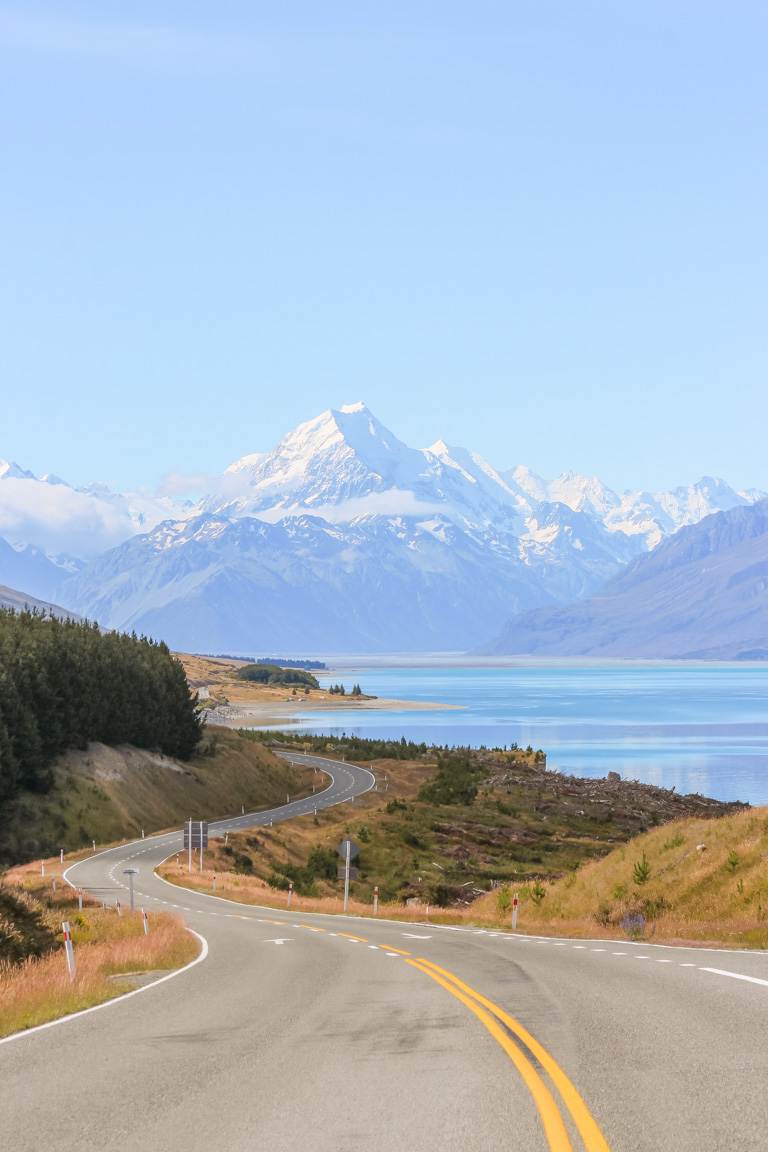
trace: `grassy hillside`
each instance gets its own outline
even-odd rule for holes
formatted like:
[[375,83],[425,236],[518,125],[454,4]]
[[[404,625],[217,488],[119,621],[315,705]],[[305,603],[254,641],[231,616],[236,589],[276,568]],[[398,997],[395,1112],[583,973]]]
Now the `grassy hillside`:
[[377,775],[378,789],[353,802],[270,829],[230,836],[228,844],[217,844],[207,862],[222,881],[225,873],[262,880],[278,888],[292,880],[299,895],[335,896],[339,889],[334,848],[343,836],[349,834],[360,844],[359,875],[351,884],[354,898],[370,903],[374,884],[379,886],[382,900],[401,901],[414,898],[440,906],[466,904],[496,884],[525,885],[573,871],[581,862],[598,857],[645,829],[691,813],[721,814],[734,808],[700,797],[683,797],[665,790],[623,781],[581,780],[548,772],[540,754],[529,751],[479,751],[451,756],[438,749],[407,748],[410,759],[398,759],[402,746],[394,744],[388,755],[369,760],[365,750],[388,751],[383,742],[315,739],[312,746],[332,756],[354,751],[354,758],[369,765]]
[[286,764],[265,747],[227,729],[209,728],[200,747],[190,760],[183,762],[142,749],[91,744],[86,751],[70,751],[55,761],[53,786],[47,794],[23,793],[7,805],[0,828],[0,865],[54,854],[61,848],[72,852],[92,842],[104,843],[177,825],[188,817],[216,819],[239,812],[242,804],[247,810],[284,803],[286,794],[299,795],[309,775]]
[[[522,886],[520,925],[525,931],[570,935],[634,936],[662,941],[680,940],[723,943],[733,946],[768,948],[768,807],[743,811],[713,820],[683,819],[635,838],[603,858],[551,883],[545,883],[533,894],[531,886]],[[478,901],[478,912],[492,910],[499,903],[495,892]]]

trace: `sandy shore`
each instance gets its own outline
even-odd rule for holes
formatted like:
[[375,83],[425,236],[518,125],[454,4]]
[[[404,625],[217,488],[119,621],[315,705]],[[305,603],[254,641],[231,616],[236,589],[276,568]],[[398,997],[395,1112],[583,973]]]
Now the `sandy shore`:
[[377,711],[382,712],[454,710],[462,708],[458,705],[433,702],[419,702],[380,698],[327,697],[318,699],[314,694],[312,700],[302,697],[260,702],[232,702],[210,711],[207,717],[211,723],[233,727],[290,724],[296,723],[300,716],[321,711]]
[[177,657],[183,664],[191,686],[198,690],[203,701],[210,701],[209,722],[232,727],[293,724],[301,715],[323,711],[375,711],[384,712],[403,711],[424,712],[462,709],[460,705],[435,702],[402,700],[367,696],[358,697],[331,695],[326,689],[312,689],[306,694],[300,689],[295,696],[289,688],[250,683],[236,678],[237,669],[243,666],[243,662],[230,659],[203,657],[177,653]]

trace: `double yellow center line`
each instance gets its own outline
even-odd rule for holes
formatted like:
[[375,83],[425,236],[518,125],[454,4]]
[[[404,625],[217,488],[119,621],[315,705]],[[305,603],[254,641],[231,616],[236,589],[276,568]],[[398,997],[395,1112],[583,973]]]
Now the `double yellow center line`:
[[573,1084],[551,1055],[524,1026],[497,1005],[473,989],[452,973],[423,958],[405,960],[408,964],[431,978],[463,1004],[478,1018],[511,1059],[532,1097],[539,1113],[551,1152],[573,1152],[573,1148],[558,1102],[538,1068],[526,1053],[530,1054],[549,1077],[578,1130],[585,1152],[610,1152],[608,1145],[584,1101]]
[[[610,1152],[607,1142],[577,1089],[553,1057],[523,1025],[498,1005],[468,985],[453,973],[424,958],[415,958],[406,950],[386,945],[378,945],[383,950],[403,957],[407,964],[429,977],[469,1009],[490,1033],[515,1065],[537,1108],[551,1152],[574,1152],[558,1098],[562,1102],[578,1132],[585,1152]],[[338,932],[338,936],[357,942],[368,943],[368,939],[346,932]],[[305,924],[297,925],[321,932],[326,930]],[[557,1094],[553,1092],[541,1071],[546,1073]]]

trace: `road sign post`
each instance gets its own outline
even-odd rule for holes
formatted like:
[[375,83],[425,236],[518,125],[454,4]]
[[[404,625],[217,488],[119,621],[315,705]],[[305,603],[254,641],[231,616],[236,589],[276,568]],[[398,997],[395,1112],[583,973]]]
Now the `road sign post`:
[[351,843],[348,839],[345,845],[345,869],[344,892],[343,910],[345,914],[348,909],[350,875]]
[[193,822],[191,818],[184,824],[183,837],[183,847],[188,850],[188,871],[192,872],[192,865],[193,849],[199,849],[199,870],[203,871],[203,849],[208,847],[208,823],[203,820]]
[[359,854],[359,846],[351,840],[346,838],[337,846],[337,853],[342,859],[344,863],[344,891],[343,910],[345,914],[348,910],[351,860]]
[[134,868],[123,869],[123,874],[128,877],[129,885],[129,903],[131,912],[135,911],[134,886],[134,876],[138,875],[138,869]]
[[514,932],[517,928],[519,898],[516,893],[512,901],[512,916],[511,925]]

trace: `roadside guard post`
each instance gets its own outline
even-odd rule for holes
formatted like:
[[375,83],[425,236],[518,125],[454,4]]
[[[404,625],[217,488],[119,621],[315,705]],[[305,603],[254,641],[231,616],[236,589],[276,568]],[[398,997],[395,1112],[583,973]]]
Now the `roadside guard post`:
[[141,911],[143,923],[143,930],[145,935],[149,934],[149,925],[148,916],[145,910],[142,907]]
[[379,890],[378,885],[374,886],[373,901],[373,914],[376,915],[378,914]]
[[287,907],[290,909],[292,901],[293,891],[293,882],[289,881],[287,897]]
[[515,894],[512,901],[512,919],[511,924],[513,932],[517,927],[519,899],[518,894]]
[[73,945],[71,937],[70,926],[69,920],[62,922],[62,929],[63,933],[68,972],[70,979],[73,980],[75,976],[76,968]]

